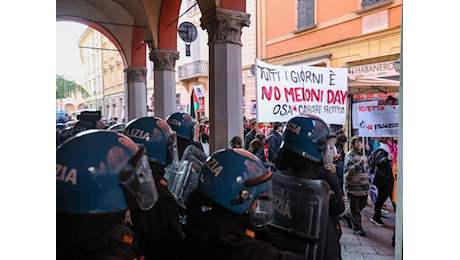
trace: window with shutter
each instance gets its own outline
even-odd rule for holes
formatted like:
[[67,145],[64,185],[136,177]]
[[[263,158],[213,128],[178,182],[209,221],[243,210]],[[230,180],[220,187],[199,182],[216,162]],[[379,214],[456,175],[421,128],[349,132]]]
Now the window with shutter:
[[314,9],[315,3],[314,5],[314,0],[298,0],[298,29],[306,28],[307,27],[312,26],[315,24]]
[[362,0],[362,8],[365,8],[376,4],[381,2],[388,1],[386,0]]

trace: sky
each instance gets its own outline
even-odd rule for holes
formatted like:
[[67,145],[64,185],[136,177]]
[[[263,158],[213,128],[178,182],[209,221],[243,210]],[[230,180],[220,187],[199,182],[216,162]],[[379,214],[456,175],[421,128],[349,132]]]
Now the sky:
[[56,74],[64,75],[64,78],[71,80],[72,79],[78,80],[79,79],[83,79],[83,73],[82,66],[79,54],[78,41],[84,31],[86,30],[87,26],[79,23],[71,22],[56,22]]

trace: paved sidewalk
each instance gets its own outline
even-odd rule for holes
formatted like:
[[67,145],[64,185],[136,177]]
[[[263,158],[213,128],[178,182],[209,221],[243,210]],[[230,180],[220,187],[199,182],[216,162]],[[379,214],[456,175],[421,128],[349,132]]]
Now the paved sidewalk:
[[379,227],[369,221],[373,214],[375,209],[369,204],[362,210],[362,221],[363,229],[366,233],[366,237],[364,237],[353,234],[353,230],[349,228],[344,221],[341,221],[342,232],[343,232],[340,242],[342,247],[342,260],[386,260],[395,259],[395,253],[394,249],[391,245],[395,224],[395,214],[390,199],[388,199],[383,208],[390,212],[388,215],[383,215],[382,219],[385,224],[385,227]]

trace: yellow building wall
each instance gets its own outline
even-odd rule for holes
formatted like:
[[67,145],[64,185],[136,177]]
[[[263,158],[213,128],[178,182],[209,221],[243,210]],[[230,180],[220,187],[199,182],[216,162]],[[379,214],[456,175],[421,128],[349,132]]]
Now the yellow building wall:
[[401,31],[399,26],[394,28],[371,34],[355,39],[309,49],[283,56],[279,56],[271,59],[266,59],[266,62],[274,64],[285,64],[293,62],[305,60],[325,55],[332,54],[330,58],[331,67],[348,67],[362,64],[364,59],[374,58],[365,63],[379,62],[389,60],[386,56],[393,54],[398,54],[399,56],[401,42],[400,31]]
[[[278,64],[302,60],[332,53],[331,66],[338,67],[346,66],[343,61],[347,59],[356,59],[400,52],[400,39],[402,16],[402,0],[388,1],[371,9],[361,9],[361,0],[347,1],[323,0],[315,0],[315,26],[305,29],[297,30],[297,0],[278,1],[274,0],[262,0],[258,6],[258,31],[258,58],[270,62]],[[367,34],[364,28],[365,24],[364,18],[368,18],[379,12],[387,12],[388,26]]]

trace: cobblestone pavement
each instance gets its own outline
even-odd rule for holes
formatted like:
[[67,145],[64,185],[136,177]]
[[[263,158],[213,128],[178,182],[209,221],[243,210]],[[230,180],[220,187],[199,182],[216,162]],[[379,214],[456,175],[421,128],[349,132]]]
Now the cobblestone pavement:
[[379,227],[369,221],[373,215],[374,209],[370,203],[362,210],[362,223],[363,229],[366,233],[366,237],[359,236],[354,234],[352,229],[348,227],[344,221],[341,221],[342,232],[343,232],[340,242],[342,247],[342,260],[386,260],[395,259],[395,253],[394,249],[391,245],[395,224],[395,214],[390,199],[388,199],[383,208],[390,212],[388,215],[383,215],[382,219],[385,224],[385,227]]

